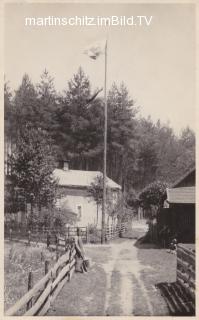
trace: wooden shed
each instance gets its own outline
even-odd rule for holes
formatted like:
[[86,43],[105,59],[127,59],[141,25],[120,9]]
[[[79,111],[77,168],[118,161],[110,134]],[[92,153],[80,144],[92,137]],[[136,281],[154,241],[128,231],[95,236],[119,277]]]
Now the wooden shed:
[[166,226],[170,237],[177,236],[178,242],[185,243],[195,243],[195,168],[192,168],[173,184],[172,187],[167,189],[167,198],[165,208],[161,209],[159,220],[159,231],[164,226]]

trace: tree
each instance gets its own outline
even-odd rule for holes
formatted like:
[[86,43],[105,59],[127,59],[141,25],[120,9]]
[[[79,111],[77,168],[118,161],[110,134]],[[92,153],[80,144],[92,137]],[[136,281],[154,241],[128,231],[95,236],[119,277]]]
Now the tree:
[[133,187],[138,190],[142,189],[147,185],[156,179],[156,173],[158,165],[158,158],[157,141],[157,137],[156,133],[155,126],[150,117],[146,118],[148,119],[143,118],[139,119],[137,128],[138,132],[137,155],[137,170],[134,171],[134,183]]
[[103,196],[103,180],[102,176],[97,176],[91,184],[88,191],[88,194],[92,197],[96,204],[97,208],[97,214],[96,225],[98,224],[99,212],[99,207],[102,206]]
[[5,82],[4,85],[4,118],[5,124],[4,129],[5,127],[5,132],[4,132],[6,137],[10,137],[12,129],[12,115],[13,111],[12,98],[12,92],[11,94],[10,88],[8,82]]
[[37,118],[38,126],[44,129],[50,133],[52,137],[56,126],[56,119],[57,99],[58,99],[54,85],[54,79],[50,76],[49,72],[45,69],[42,74],[39,82],[36,87],[37,95],[38,99]]
[[162,206],[164,201],[166,198],[166,193],[167,183],[159,181],[156,181],[152,183],[145,187],[139,195],[139,199],[144,207],[149,207],[153,205],[158,207],[158,208]]
[[14,137],[15,132],[13,130],[13,124],[14,120],[13,115],[13,111],[12,94],[9,87],[8,82],[5,82],[4,87],[4,143],[5,141],[4,148],[4,153],[5,167],[5,171],[6,175],[9,175],[10,173],[10,168],[8,164],[8,156],[11,154],[12,150],[12,144]]
[[[62,156],[71,160],[71,164],[74,169],[89,169],[93,164],[93,160],[102,153],[102,145],[101,139],[103,142],[102,136],[103,132],[101,120],[102,118],[102,105],[101,100],[96,98],[100,90],[97,90],[94,94],[91,94],[90,82],[80,66],[78,71],[68,83],[68,88],[65,92],[65,96],[60,98],[60,105],[57,111],[57,122],[58,124],[56,132],[56,141],[58,141],[61,146]],[[95,163],[98,165],[99,161]]]
[[11,179],[14,187],[21,188],[24,190],[25,197],[27,202],[31,202],[33,206],[37,206],[40,212],[42,206],[49,206],[54,203],[56,190],[56,182],[53,178],[52,174],[54,169],[54,161],[53,152],[51,144],[51,141],[45,131],[41,129],[36,129],[27,124],[20,132],[17,137],[16,146],[14,151],[10,158],[12,169]]
[[108,94],[108,124],[107,143],[108,141],[107,150],[107,161],[108,175],[116,181],[122,185],[122,189],[124,190],[127,184],[129,170],[133,163],[135,158],[136,134],[135,135],[136,127],[135,116],[137,112],[137,108],[134,107],[134,103],[130,96],[126,87],[123,82],[119,87],[114,83],[110,90]]
[[183,173],[187,171],[189,168],[194,166],[195,164],[195,135],[193,131],[188,127],[184,129],[183,129],[178,142],[179,146],[178,148],[179,150],[179,156],[177,160],[177,165],[180,171],[180,172],[178,175],[178,177]]
[[26,73],[22,78],[22,82],[15,94],[13,101],[14,107],[15,128],[15,132],[17,136],[18,131],[22,130],[23,126],[24,126],[28,123],[31,123],[33,127],[38,127],[37,122],[38,105],[37,94],[36,90],[29,77]]
[[[102,175],[98,176],[97,176],[91,184],[88,191],[89,197],[90,195],[95,202],[97,206],[97,219],[96,224],[98,223],[99,211],[99,207],[102,207],[103,197],[103,179]],[[106,210],[108,217],[113,215],[115,213],[114,209],[115,209],[113,202],[112,191],[109,186],[106,186]]]

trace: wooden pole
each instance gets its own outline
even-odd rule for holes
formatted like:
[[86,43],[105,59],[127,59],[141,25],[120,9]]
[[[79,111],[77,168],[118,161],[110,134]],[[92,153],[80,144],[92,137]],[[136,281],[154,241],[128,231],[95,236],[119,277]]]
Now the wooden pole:
[[67,238],[65,234],[64,238],[65,244],[65,253],[67,250]]
[[10,228],[9,232],[10,230],[10,240],[12,240],[12,228]]
[[107,41],[106,39],[105,50],[105,69],[104,88],[104,149],[103,168],[103,193],[102,212],[102,233],[101,242],[102,244],[105,243],[105,225],[106,207],[106,171],[107,153],[107,95],[106,91],[107,83]]
[[45,262],[45,275],[48,273],[49,269],[49,261],[47,259]]
[[88,245],[89,240],[88,242],[88,227],[86,227],[86,242]]
[[50,244],[50,235],[48,230],[47,232],[47,248],[49,248]]
[[30,245],[31,235],[31,231],[29,229],[28,234],[28,245]]
[[[28,292],[31,288],[32,290],[33,284],[33,278],[32,271],[30,271],[28,275]],[[30,299],[27,304],[27,310],[29,310],[32,306],[32,299]]]
[[[46,260],[45,263],[45,276],[49,271],[49,266],[50,264],[48,260]],[[45,285],[45,289],[46,288],[49,282],[48,280]]]
[[70,236],[70,227],[68,227],[68,240]]

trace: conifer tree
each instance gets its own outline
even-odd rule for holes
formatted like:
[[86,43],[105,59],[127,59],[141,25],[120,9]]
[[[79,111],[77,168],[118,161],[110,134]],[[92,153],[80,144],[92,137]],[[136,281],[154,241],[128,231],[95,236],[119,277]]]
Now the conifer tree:
[[40,129],[33,128],[30,124],[26,124],[20,132],[17,138],[15,150],[11,156],[10,160],[12,167],[12,172],[11,177],[14,189],[15,188],[23,189],[25,195],[26,201],[31,203],[41,209],[42,206],[52,205],[55,199],[56,189],[56,180],[55,182],[52,175],[54,168],[54,159],[51,141],[45,131],[39,128]]

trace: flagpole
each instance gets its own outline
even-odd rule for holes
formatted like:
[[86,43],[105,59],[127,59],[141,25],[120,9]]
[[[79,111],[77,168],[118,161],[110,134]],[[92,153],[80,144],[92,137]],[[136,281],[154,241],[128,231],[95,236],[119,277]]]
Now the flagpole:
[[106,175],[107,155],[107,91],[106,93],[107,89],[107,41],[106,39],[105,48],[105,65],[104,84],[104,146],[103,165],[103,193],[102,212],[102,233],[101,242],[102,244],[105,243],[105,236],[106,230],[105,231],[106,224],[105,226],[106,208]]

